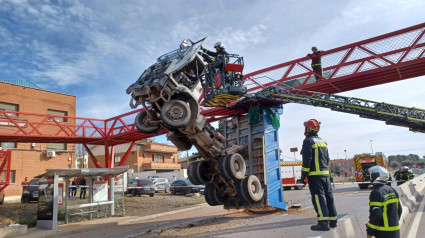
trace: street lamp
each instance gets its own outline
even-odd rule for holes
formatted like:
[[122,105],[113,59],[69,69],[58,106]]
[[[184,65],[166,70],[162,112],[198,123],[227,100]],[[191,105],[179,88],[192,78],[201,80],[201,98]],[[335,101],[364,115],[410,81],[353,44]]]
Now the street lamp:
[[370,142],[372,154],[373,156],[373,152],[372,141],[374,140],[370,140]]

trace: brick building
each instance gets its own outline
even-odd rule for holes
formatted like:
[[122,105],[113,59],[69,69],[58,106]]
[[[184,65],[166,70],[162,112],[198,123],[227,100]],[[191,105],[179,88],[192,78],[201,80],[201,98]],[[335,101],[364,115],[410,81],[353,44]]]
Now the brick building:
[[[148,139],[136,142],[132,149],[132,150],[125,162],[126,165],[135,172],[150,171],[155,170],[159,172],[167,172],[181,169],[181,165],[177,159],[177,147],[170,145],[155,142],[152,140]],[[114,166],[117,166],[123,157],[129,147],[130,143],[115,146],[114,151]],[[101,165],[105,165],[104,153],[105,155],[104,146],[99,145],[95,145],[89,148],[93,154]],[[89,168],[94,168],[95,166],[92,160],[89,158]]]
[[[25,177],[31,178],[44,172],[48,169],[59,168],[75,168],[75,145],[57,142],[59,143],[24,143],[9,141],[5,141],[0,137],[0,146],[4,150],[11,150],[11,184],[5,190],[6,199],[12,196],[20,197],[22,190],[21,183]],[[46,114],[75,117],[76,113],[76,96],[43,90],[28,81],[22,80],[11,83],[0,82],[0,110],[39,114]],[[7,119],[0,118],[0,135],[2,126],[4,130],[14,125],[7,124]],[[12,113],[7,113],[10,117],[21,120],[25,123],[25,115]],[[59,117],[54,118],[61,123],[73,123],[65,118]]]

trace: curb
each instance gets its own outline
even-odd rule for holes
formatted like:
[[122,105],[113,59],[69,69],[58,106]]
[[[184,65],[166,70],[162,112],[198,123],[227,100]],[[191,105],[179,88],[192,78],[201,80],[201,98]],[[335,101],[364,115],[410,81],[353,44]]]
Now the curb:
[[[190,211],[202,208],[209,205],[206,203],[204,203],[188,208],[167,212],[156,214],[140,217],[135,216],[129,217],[111,217],[105,218],[101,224],[95,224],[85,223],[83,226],[69,227],[66,226],[77,224],[79,223],[59,225],[57,230],[42,230],[35,228],[28,229],[28,233],[22,234],[23,237],[29,237],[34,238],[39,237],[48,238],[59,237],[81,233],[95,229],[100,229],[108,227],[128,224],[135,223],[145,220],[174,214],[183,212]],[[103,219],[97,219],[92,221],[100,222]],[[108,221],[109,218],[113,221]],[[113,219],[116,218],[116,220]],[[39,234],[36,233],[39,232]]]

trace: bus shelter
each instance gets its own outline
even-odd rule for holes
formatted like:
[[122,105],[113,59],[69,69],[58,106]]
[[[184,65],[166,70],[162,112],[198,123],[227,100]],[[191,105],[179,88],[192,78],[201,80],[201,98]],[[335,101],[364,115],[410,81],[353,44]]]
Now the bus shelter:
[[[92,219],[91,211],[69,214],[72,209],[91,208],[101,206],[109,206],[109,216],[115,216],[115,199],[114,194],[117,190],[122,191],[124,196],[125,184],[128,166],[122,166],[124,167],[106,168],[63,169],[53,169],[35,177],[39,179],[39,201],[37,219],[37,228],[57,230],[59,205],[65,205],[65,223],[68,223],[68,219],[70,215],[76,215],[84,213],[90,213],[90,219]],[[88,199],[88,203],[73,205],[69,204],[70,187],[69,180],[72,178],[86,178],[86,186],[80,186],[87,190]],[[59,182],[59,178],[63,178],[65,185]],[[124,209],[124,199],[122,199],[122,205]],[[97,180],[102,177],[101,181]]]

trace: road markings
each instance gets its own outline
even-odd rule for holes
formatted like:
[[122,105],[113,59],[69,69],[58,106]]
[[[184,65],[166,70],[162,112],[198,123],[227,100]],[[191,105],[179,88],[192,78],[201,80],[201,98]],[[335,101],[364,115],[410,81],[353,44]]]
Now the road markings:
[[415,218],[414,216],[413,221],[410,227],[410,229],[407,235],[407,238],[414,238],[416,237],[420,222],[421,218],[423,215],[424,208],[425,204],[425,200],[423,197],[419,208],[416,213]]

